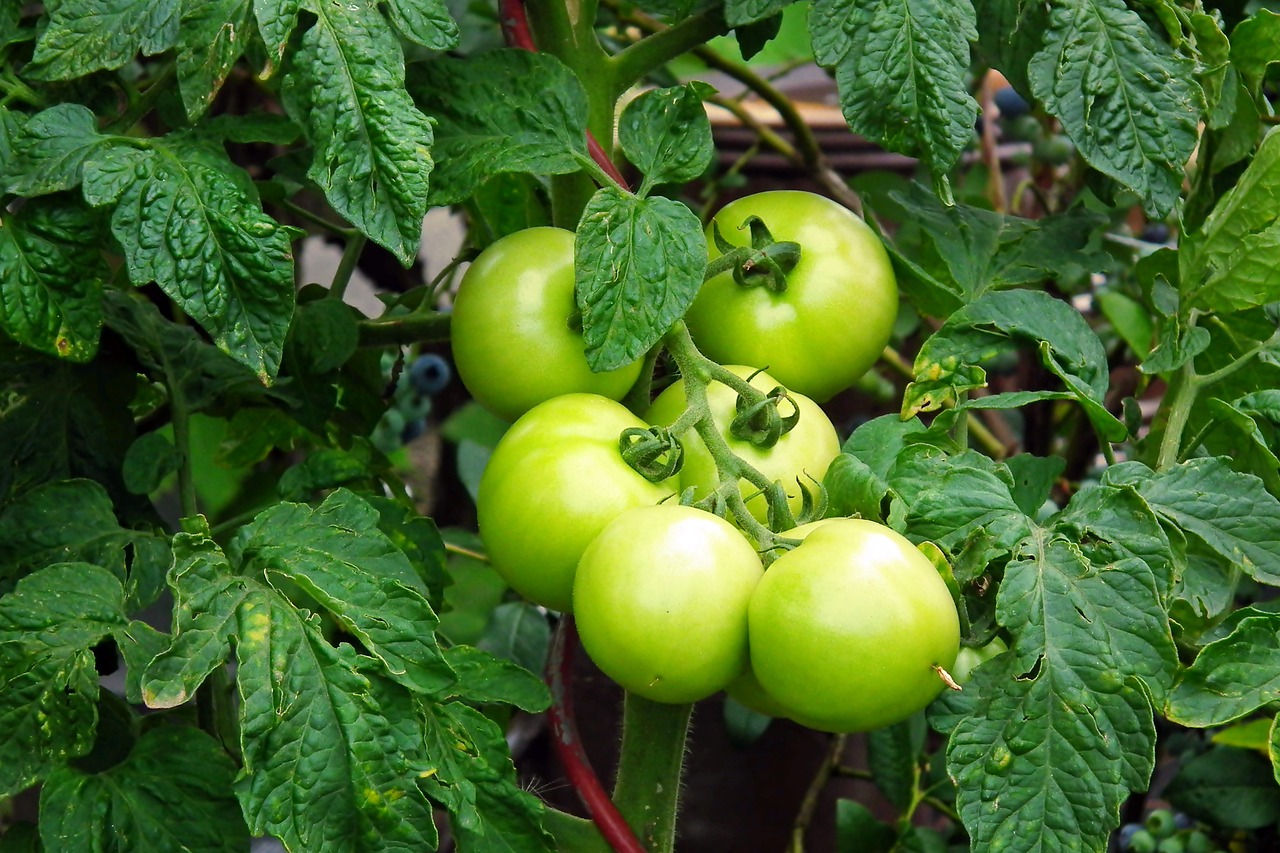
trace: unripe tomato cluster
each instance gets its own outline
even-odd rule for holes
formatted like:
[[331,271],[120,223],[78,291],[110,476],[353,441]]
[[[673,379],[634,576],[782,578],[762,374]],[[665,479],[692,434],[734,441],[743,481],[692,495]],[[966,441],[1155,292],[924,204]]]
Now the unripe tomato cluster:
[[[622,431],[675,424],[687,410],[685,380],[678,380],[655,399],[642,419],[618,402],[637,380],[638,364],[600,375],[590,372],[574,317],[572,233],[543,227],[510,235],[485,250],[464,277],[454,306],[453,339],[458,373],[477,401],[515,422],[490,457],[477,498],[480,533],[493,566],[521,596],[553,610],[574,614],[583,647],[602,671],[629,691],[658,702],[694,702],[726,688],[751,707],[825,731],[861,731],[892,723],[924,707],[945,685],[937,670],[953,666],[959,643],[958,617],[948,589],[929,560],[905,537],[871,520],[827,519],[782,534],[801,543],[764,568],[756,540],[717,514],[677,503],[676,496],[695,501],[726,487],[713,454],[692,428],[679,435],[684,465],[668,479],[652,482],[626,462],[619,444]],[[728,274],[708,280],[686,318],[698,347],[764,395],[783,385],[788,392],[774,404],[780,418],[800,417],[769,447],[757,446],[732,433],[739,393],[714,380],[707,385],[704,429],[715,429],[735,456],[784,488],[793,515],[802,508],[804,483],[815,487],[840,451],[836,431],[817,403],[856,383],[883,349],[894,321],[898,297],[891,267],[879,240],[859,218],[828,200],[801,192],[762,193],[731,204],[717,216],[723,249],[751,243],[739,227],[749,216],[761,217],[774,240],[793,241],[801,246],[780,287],[745,287]],[[741,479],[743,529],[770,518],[764,495]]]

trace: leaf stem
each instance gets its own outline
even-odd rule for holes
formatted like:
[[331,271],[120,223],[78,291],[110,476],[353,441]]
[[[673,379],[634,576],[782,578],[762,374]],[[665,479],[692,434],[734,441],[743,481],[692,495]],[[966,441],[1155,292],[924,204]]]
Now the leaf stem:
[[145,90],[136,96],[130,98],[130,105],[127,110],[109,124],[109,128],[122,133],[126,133],[153,109],[159,98],[170,91],[168,83],[176,74],[176,63],[170,60],[158,74],[151,79]]
[[348,242],[359,232],[354,228],[342,226],[323,217],[289,199],[281,199],[277,203],[286,210],[304,220]]
[[339,300],[343,299],[351,278],[357,266],[367,242],[367,238],[363,233],[352,231],[348,239],[341,258],[330,286],[329,293],[330,297]]
[[361,347],[381,347],[412,344],[427,341],[448,341],[451,318],[449,313],[433,311],[398,315],[394,317],[360,321],[357,325],[359,333],[359,342]]
[[846,736],[842,734],[833,737],[831,747],[807,789],[793,826],[789,853],[803,853],[805,836],[816,812],[819,798],[824,788],[840,766],[840,761],[845,748]]
[[[630,13],[623,18],[645,29],[650,34],[625,48],[609,60],[613,67],[613,77],[619,94],[665,64],[717,36],[729,32],[720,9],[717,7],[703,10],[669,26],[637,13]],[[609,3],[610,7],[622,17],[617,4]]]

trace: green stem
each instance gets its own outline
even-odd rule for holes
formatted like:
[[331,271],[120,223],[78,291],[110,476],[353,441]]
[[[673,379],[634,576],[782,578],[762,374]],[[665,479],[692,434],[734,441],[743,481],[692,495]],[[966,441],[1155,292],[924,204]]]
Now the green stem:
[[611,849],[601,835],[597,827],[591,820],[571,815],[549,806],[543,813],[542,826],[554,837],[557,849],[566,853],[610,853]]
[[628,693],[624,703],[623,733],[617,778],[613,799],[619,810],[651,853],[669,853],[673,852],[681,774],[692,705],[659,703]]
[[661,345],[656,345],[647,352],[644,359],[639,377],[622,401],[624,406],[633,412],[642,415],[651,403],[652,389],[652,381],[657,361],[662,349]]
[[[665,26],[653,19],[636,13],[629,14],[626,19],[635,21],[649,31],[649,35],[630,45],[611,59],[615,86],[623,90],[639,82],[649,74],[665,64],[717,36],[728,32],[728,27],[719,8],[712,8],[701,11],[670,26]],[[617,3],[610,6],[618,12]]]
[[173,374],[166,363],[166,378],[170,400],[170,408],[175,446],[178,451],[181,460],[178,470],[178,493],[181,517],[186,518],[195,516],[198,512],[198,503],[191,457],[192,447],[190,427],[190,415],[181,382],[172,380]]
[[427,341],[448,341],[451,315],[443,312],[416,312],[390,318],[360,321],[358,325],[360,347],[382,347],[404,345]]
[[154,108],[160,97],[169,91],[168,83],[176,74],[176,63],[170,60],[161,72],[150,80],[145,90],[137,98],[132,98],[129,108],[120,116],[110,123],[110,128],[118,132],[126,133]]
[[277,203],[283,208],[304,220],[336,236],[340,237],[349,243],[359,232],[354,229],[337,224],[288,199],[282,199]]
[[339,300],[343,299],[351,278],[367,243],[367,238],[363,233],[353,232],[347,241],[341,258],[333,278],[330,288],[330,297]]
[[824,788],[840,766],[840,760],[845,748],[846,735],[838,735],[833,738],[831,747],[810,784],[793,825],[791,843],[789,847],[790,853],[803,853],[805,836],[815,814],[820,796]]

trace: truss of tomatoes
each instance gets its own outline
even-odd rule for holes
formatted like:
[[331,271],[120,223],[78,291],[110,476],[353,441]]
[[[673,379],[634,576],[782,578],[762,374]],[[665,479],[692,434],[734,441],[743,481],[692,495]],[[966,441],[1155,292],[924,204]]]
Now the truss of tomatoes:
[[[658,702],[692,703],[725,689],[751,707],[827,732],[861,731],[891,724],[920,710],[940,692],[959,649],[959,620],[951,594],[932,563],[908,539],[875,521],[843,518],[814,522],[783,534],[798,544],[765,569],[754,542],[725,518],[672,500],[678,494],[705,495],[720,483],[711,455],[692,431],[680,437],[686,454],[683,469],[666,480],[651,482],[624,461],[618,439],[623,430],[673,423],[685,409],[682,383],[676,382],[654,401],[643,420],[619,403],[640,375],[638,363],[603,375],[589,371],[580,332],[573,329],[573,234],[540,227],[505,237],[486,249],[463,277],[454,307],[453,348],[459,375],[476,400],[514,423],[492,454],[478,489],[478,524],[492,565],[518,593],[548,609],[574,614],[583,647],[602,671],[629,691]],[[748,287],[728,273],[707,281],[686,318],[698,347],[764,392],[783,384],[798,424],[767,449],[730,436],[736,393],[715,382],[707,389],[712,418],[734,452],[784,485],[821,477],[839,452],[839,438],[818,404],[855,383],[883,351],[896,317],[897,290],[889,260],[876,235],[855,215],[821,196],[783,190],[750,196],[725,206],[709,229],[712,256],[753,239],[747,222],[758,217],[775,241],[792,241],[802,248],[782,287]],[[765,520],[765,500],[744,482],[743,496],[756,519]],[[788,501],[799,509],[798,488]]]

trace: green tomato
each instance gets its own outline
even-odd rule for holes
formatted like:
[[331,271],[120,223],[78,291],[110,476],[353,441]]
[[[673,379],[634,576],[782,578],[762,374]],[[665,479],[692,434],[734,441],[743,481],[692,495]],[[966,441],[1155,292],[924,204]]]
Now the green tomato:
[[776,718],[787,718],[790,711],[766,692],[749,666],[745,671],[732,681],[725,689],[728,695],[750,710]]
[[454,361],[463,384],[479,403],[507,420],[514,420],[539,403],[559,395],[578,392],[597,394],[618,401],[639,378],[640,361],[606,373],[593,373],[586,360],[582,333],[571,326],[570,317],[577,311],[574,295],[574,233],[560,228],[537,227],[513,233],[488,246],[469,267],[460,285],[452,310],[451,336]]
[[[814,488],[813,481],[821,482],[830,464],[840,453],[840,443],[835,429],[821,408],[799,392],[790,394],[795,406],[779,405],[779,413],[785,417],[799,411],[800,417],[795,427],[770,448],[761,448],[730,436],[729,427],[734,417],[737,394],[727,386],[714,381],[707,388],[708,403],[714,421],[734,453],[761,472],[771,481],[780,480],[788,494],[788,503],[794,513],[801,511],[803,499],[797,479]],[[701,498],[715,489],[719,481],[714,459],[697,433],[691,431],[679,437],[685,451],[684,464],[678,476],[681,488],[695,488],[695,498]],[[684,383],[681,379],[663,391],[652,404],[645,416],[649,423],[669,426],[684,412],[686,405]],[[752,495],[746,502],[753,515],[763,523],[767,520],[767,502],[755,486],[744,480],[740,483],[743,496]],[[781,384],[767,373],[758,373],[749,384],[766,393]],[[744,379],[756,371],[752,368],[730,364],[727,368]]]
[[723,689],[748,666],[747,609],[753,591],[763,574],[763,566],[754,548],[733,525],[714,515],[688,506],[664,505],[632,509],[612,520],[587,548],[577,568],[573,592],[574,615],[582,645],[600,670],[629,691],[655,702],[692,703]]
[[829,519],[784,535],[804,541],[772,563],[753,595],[749,609],[749,631],[752,669],[766,693],[790,710],[789,717],[811,728],[834,732],[864,731],[899,722],[927,706],[945,686],[934,667],[952,668],[959,648],[959,619],[951,595],[932,563],[906,538],[872,520]]
[[[728,271],[705,282],[685,318],[693,336],[702,351],[718,362],[763,366],[785,386],[820,403],[852,385],[876,362],[889,340],[898,310],[898,290],[890,259],[878,236],[854,213],[824,197],[802,191],[769,191],[741,198],[725,206],[714,218],[724,239],[735,245],[750,245],[750,231],[740,228],[749,216],[760,217],[776,241],[794,241],[801,246],[800,260],[788,275],[786,291],[773,292],[763,287],[741,287]],[[712,259],[721,256],[708,227],[709,252]]]
[[673,480],[658,484],[649,482],[622,459],[618,443],[622,430],[647,426],[619,403],[596,395],[573,394],[556,397],[531,409],[505,433],[487,464],[480,482],[477,501],[479,531],[492,565],[512,588],[529,600],[555,610],[566,611],[571,607],[574,571],[585,549],[606,524],[628,509],[657,503],[677,491]]
[[987,644],[979,648],[965,646],[960,649],[955,661],[951,674],[957,683],[964,684],[968,682],[974,669],[985,662],[1008,650],[1007,646],[1001,638],[995,637]]

